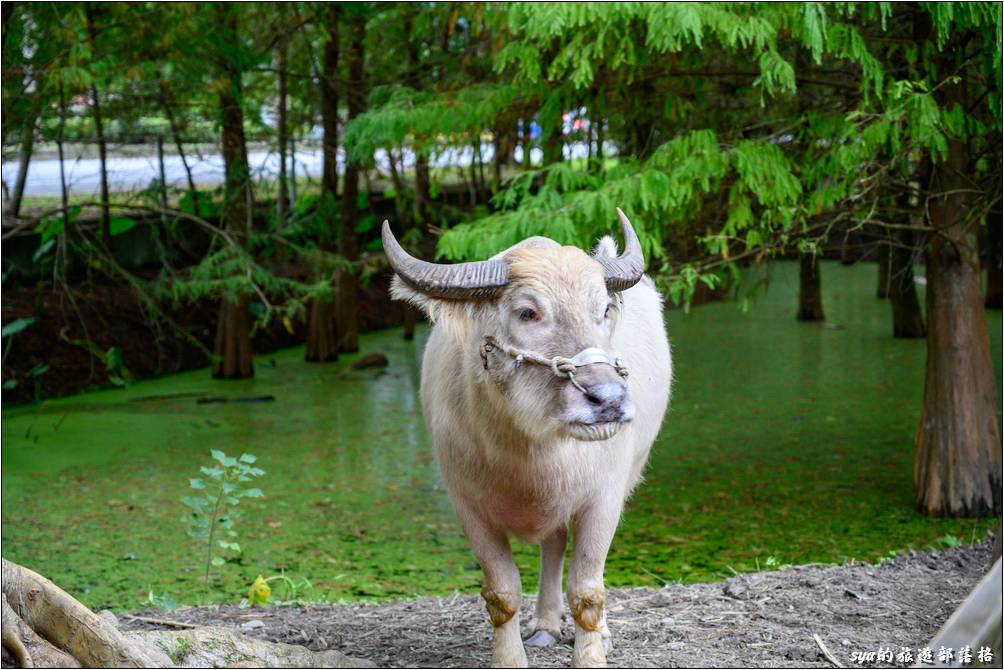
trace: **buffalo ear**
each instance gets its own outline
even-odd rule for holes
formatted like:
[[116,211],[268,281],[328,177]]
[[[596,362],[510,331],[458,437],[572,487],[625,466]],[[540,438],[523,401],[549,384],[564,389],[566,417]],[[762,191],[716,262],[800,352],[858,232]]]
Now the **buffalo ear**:
[[413,288],[396,273],[391,282],[390,293],[393,299],[407,302],[422,311],[428,318],[430,322],[444,328],[461,346],[465,345],[477,312],[491,302],[451,300],[434,298]]
[[428,315],[428,306],[432,299],[425,294],[413,288],[398,275],[394,274],[391,283],[390,292],[392,299],[407,302],[422,311]]
[[596,257],[611,258],[616,258],[619,253],[616,242],[610,235],[606,235],[601,238],[593,250],[592,255]]

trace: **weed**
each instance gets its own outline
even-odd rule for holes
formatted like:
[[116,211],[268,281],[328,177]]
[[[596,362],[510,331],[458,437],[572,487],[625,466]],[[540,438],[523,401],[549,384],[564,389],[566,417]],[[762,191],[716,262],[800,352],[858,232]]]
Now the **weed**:
[[[181,502],[191,510],[189,536],[206,539],[206,557],[204,579],[206,592],[208,596],[211,566],[221,567],[226,561],[223,555],[214,555],[217,548],[225,552],[242,553],[233,524],[240,513],[237,508],[242,498],[255,498],[263,496],[260,488],[245,488],[243,485],[265,474],[263,470],[252,465],[258,458],[252,454],[243,454],[238,458],[227,456],[223,451],[212,449],[211,456],[219,464],[212,467],[201,466],[200,471],[210,480],[209,484],[202,478],[190,478],[190,485],[198,494],[181,498]],[[219,539],[221,533],[227,539]]]

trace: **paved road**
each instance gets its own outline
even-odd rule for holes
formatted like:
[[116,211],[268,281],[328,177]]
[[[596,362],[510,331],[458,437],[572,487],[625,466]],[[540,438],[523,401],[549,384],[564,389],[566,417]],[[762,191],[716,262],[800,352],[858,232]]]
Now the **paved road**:
[[[108,158],[109,186],[112,192],[133,192],[145,189],[159,176],[156,156],[132,157],[118,157]],[[58,159],[44,159],[30,162],[24,196],[58,196],[60,192],[60,172]],[[67,159],[65,167],[70,195],[98,194],[100,186],[100,164],[97,158]],[[196,184],[201,187],[212,186],[223,182],[224,170],[222,155],[187,156]],[[320,179],[322,168],[321,151],[319,147],[315,149],[298,149],[296,153],[296,170],[298,178],[306,175],[313,179]],[[273,178],[278,172],[278,157],[274,152],[252,151],[249,155],[249,165],[256,178]],[[173,187],[187,188],[187,180],[180,156],[165,156],[166,183]],[[466,166],[470,164],[472,151],[452,151],[437,156],[432,162],[437,168],[453,165]],[[8,188],[13,188],[19,169],[17,160],[2,163],[2,177]],[[571,145],[565,149],[569,156],[586,156],[585,146]],[[380,150],[376,156],[377,164],[385,173],[388,168],[386,155]],[[483,161],[490,162],[493,156],[492,145],[484,144],[482,151]],[[413,156],[405,155],[405,165],[413,165]],[[339,172],[344,164],[344,156],[339,153]],[[539,149],[533,149],[534,160],[540,160]],[[521,159],[521,152],[517,150],[517,160]]]

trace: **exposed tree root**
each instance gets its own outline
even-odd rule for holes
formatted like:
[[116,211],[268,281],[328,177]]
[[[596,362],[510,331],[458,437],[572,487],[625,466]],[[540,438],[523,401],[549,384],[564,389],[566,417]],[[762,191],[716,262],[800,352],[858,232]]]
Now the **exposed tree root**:
[[299,646],[262,641],[219,628],[196,628],[180,631],[151,631],[124,633],[119,630],[111,617],[103,617],[89,610],[49,580],[28,569],[2,559],[3,622],[2,643],[21,667],[326,667],[373,667],[368,663],[334,651],[315,652]]

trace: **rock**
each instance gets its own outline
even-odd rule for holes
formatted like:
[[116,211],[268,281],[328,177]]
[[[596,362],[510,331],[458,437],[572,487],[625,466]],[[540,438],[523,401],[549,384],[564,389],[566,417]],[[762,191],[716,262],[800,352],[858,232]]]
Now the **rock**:
[[387,357],[381,353],[370,353],[361,357],[349,365],[349,369],[354,370],[359,370],[377,367],[385,367],[389,364]]
[[253,630],[266,627],[263,621],[256,619],[254,619],[241,624],[241,629],[246,631]]

